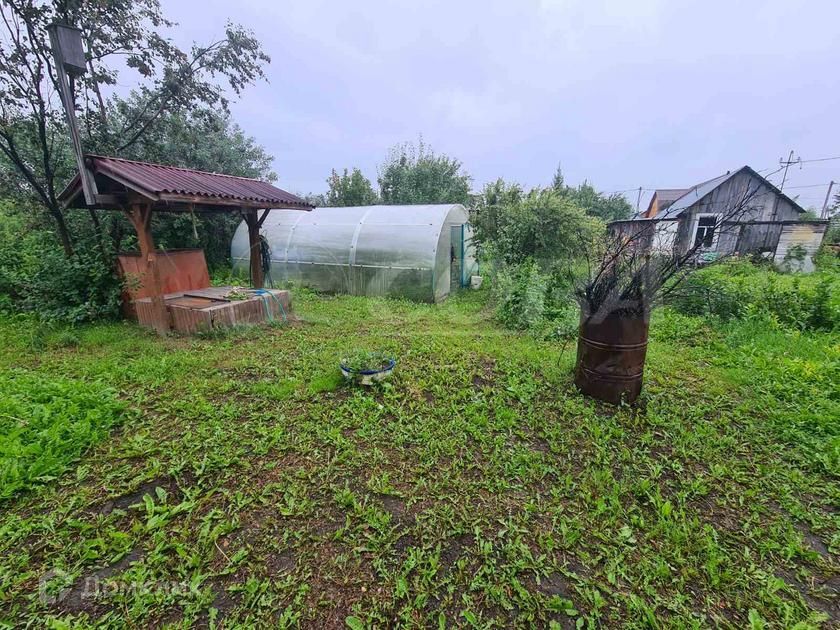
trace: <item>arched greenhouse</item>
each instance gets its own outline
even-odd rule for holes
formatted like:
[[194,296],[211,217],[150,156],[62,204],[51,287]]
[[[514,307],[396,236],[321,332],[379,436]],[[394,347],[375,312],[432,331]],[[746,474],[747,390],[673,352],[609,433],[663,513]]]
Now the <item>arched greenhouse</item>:
[[[272,211],[263,224],[261,233],[267,244],[270,264],[268,280],[275,283],[291,281],[323,291],[358,295],[403,297],[424,301],[441,301],[454,289],[468,285],[477,268],[467,211],[461,204],[428,205],[337,207],[316,208],[311,211],[285,210]],[[250,257],[247,226],[243,222],[236,231],[230,248],[235,271],[248,273]]]

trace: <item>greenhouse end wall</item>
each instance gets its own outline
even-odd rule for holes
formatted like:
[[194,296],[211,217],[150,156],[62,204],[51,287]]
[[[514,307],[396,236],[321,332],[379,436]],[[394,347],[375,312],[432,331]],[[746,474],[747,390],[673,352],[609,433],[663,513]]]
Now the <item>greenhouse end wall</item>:
[[[317,208],[309,212],[293,210],[274,210],[268,216],[261,231],[269,246],[271,259],[270,280],[276,283],[291,281],[322,291],[357,295],[403,297],[420,301],[440,301],[450,293],[452,253],[465,258],[459,266],[463,272],[476,264],[471,239],[455,252],[450,234],[452,226],[467,226],[461,232],[468,234],[468,215],[463,205],[442,205],[378,206],[331,208]],[[235,271],[247,273],[249,268],[249,247],[246,225],[242,222],[230,247]]]

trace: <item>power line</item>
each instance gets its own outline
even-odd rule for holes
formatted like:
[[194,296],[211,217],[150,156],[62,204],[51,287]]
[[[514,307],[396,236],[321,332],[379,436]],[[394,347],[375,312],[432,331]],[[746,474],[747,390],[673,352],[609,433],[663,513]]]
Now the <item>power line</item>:
[[801,163],[819,162],[836,160],[840,160],[840,156],[836,156],[832,157],[829,157],[813,159],[805,160],[800,160]]
[[819,184],[804,185],[792,186],[787,186],[787,189],[795,189],[812,188],[825,187],[829,185],[826,183],[821,183]]

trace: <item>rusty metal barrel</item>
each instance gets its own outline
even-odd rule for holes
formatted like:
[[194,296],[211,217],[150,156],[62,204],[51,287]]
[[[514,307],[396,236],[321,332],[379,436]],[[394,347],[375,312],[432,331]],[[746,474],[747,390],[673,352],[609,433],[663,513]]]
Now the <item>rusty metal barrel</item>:
[[648,337],[649,315],[643,314],[612,313],[603,317],[593,317],[582,310],[579,331],[575,384],[583,393],[599,400],[617,405],[623,400],[628,403],[634,402],[641,392]]

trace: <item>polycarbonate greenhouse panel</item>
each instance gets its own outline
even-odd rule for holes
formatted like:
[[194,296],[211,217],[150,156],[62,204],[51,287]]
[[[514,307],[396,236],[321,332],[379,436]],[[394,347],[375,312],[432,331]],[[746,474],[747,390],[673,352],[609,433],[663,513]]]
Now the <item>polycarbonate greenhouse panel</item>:
[[353,265],[392,267],[406,269],[431,269],[434,264],[439,227],[427,225],[366,225],[359,234],[355,249]]
[[[450,291],[451,251],[450,227],[466,224],[468,216],[462,205],[417,205],[413,206],[376,206],[333,208],[317,208],[310,212],[292,211],[273,211],[263,224],[262,234],[268,242],[271,254],[271,279],[276,282],[293,281],[322,291],[349,293],[359,295],[405,297],[416,300],[433,301],[443,299]],[[247,229],[243,223],[236,232],[231,248],[235,269],[247,272],[249,261]],[[474,260],[472,245],[468,244],[469,251],[456,252],[466,260]]]

